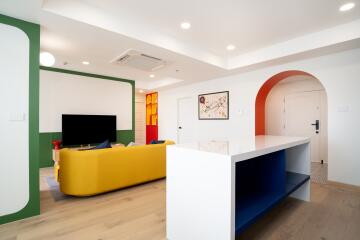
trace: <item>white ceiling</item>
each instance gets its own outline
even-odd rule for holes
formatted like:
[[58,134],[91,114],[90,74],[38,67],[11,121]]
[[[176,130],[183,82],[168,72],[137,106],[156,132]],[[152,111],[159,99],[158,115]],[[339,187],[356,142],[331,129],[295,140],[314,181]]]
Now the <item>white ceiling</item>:
[[[339,49],[360,47],[360,0],[352,0],[357,6],[349,12],[344,13],[337,10],[344,0],[273,0],[269,1],[259,0],[184,0],[180,1],[158,0],[147,1],[133,0],[44,0],[1,0],[0,5],[0,13],[41,24],[41,48],[54,54],[57,60],[56,67],[109,75],[136,80],[137,88],[153,89],[168,85],[174,86],[224,76],[265,64],[269,64],[296,57],[306,57],[318,54],[326,48],[328,53]],[[130,68],[115,66],[108,62],[129,48],[135,49],[171,62],[168,67],[155,72],[155,79],[148,78],[150,73]],[[189,21],[193,26],[188,30],[183,30],[179,26],[182,21]],[[228,44],[236,45],[236,49],[230,52],[225,49]],[[91,65],[85,66],[80,63],[85,60],[90,61]]]
[[[251,51],[307,34],[315,32],[360,18],[360,6],[345,14],[337,11],[343,1],[333,0],[208,0],[183,0],[179,1],[159,0],[144,1],[140,0],[121,1],[117,0],[79,0],[77,1],[98,9],[116,17],[118,21],[128,21],[136,24],[141,28],[150,28],[154,31],[174,38],[222,57],[232,56]],[[179,24],[183,21],[188,21],[192,23],[192,28],[187,31],[180,29]],[[226,50],[227,44],[233,44],[238,47],[233,53]]]
[[[52,14],[44,13],[43,15],[46,19],[46,23],[43,24],[41,34],[41,47],[43,51],[49,51],[55,55],[57,61],[55,67],[63,68],[106,75],[116,76],[128,79],[133,79],[138,80],[136,84],[138,88],[150,89],[169,84],[185,79],[189,81],[205,80],[224,71],[223,69],[217,68],[185,56],[179,55],[175,53],[137,40],[131,39],[122,35],[105,30],[69,19],[57,16]],[[149,78],[149,72],[143,71],[128,67],[111,64],[110,61],[124,52],[129,49],[135,49],[147,54],[160,58],[165,59],[169,62],[168,66],[155,72],[155,78]],[[83,65],[81,61],[89,61],[91,65]],[[64,66],[64,62],[69,63]],[[196,71],[200,69],[203,71]]]

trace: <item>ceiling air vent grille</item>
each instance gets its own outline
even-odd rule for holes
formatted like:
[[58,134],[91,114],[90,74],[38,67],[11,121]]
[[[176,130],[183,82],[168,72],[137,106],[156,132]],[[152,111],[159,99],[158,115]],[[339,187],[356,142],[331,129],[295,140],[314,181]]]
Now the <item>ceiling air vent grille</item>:
[[141,70],[151,72],[149,71],[154,71],[159,69],[165,67],[166,63],[166,61],[156,57],[148,55],[132,49],[130,49],[125,52],[111,61],[111,63],[113,63],[119,65],[126,66]]

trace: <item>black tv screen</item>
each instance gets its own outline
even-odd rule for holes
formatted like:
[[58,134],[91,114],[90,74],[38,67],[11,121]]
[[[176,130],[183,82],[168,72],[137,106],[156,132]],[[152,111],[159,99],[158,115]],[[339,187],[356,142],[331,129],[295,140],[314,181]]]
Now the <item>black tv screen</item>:
[[116,115],[82,115],[62,114],[62,142],[64,146],[75,145],[95,144],[103,142],[107,140],[111,142],[116,142]]

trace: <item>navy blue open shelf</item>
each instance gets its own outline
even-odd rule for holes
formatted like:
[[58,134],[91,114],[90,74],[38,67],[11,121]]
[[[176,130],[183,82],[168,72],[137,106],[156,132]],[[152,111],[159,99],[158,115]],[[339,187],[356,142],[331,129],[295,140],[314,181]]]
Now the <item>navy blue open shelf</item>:
[[287,172],[286,175],[286,195],[285,197],[291,194],[304,184],[306,182],[310,179],[310,176],[308,175],[296,173],[291,172]]
[[249,160],[236,163],[236,194],[235,217],[235,226],[236,234],[239,234],[278,203],[295,191],[311,178],[310,176],[302,174],[290,172],[286,172],[285,150],[282,150]]

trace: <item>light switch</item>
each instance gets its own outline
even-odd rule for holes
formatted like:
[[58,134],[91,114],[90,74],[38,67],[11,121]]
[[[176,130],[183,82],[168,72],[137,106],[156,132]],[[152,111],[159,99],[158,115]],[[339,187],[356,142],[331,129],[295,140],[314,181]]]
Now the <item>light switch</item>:
[[12,122],[21,121],[25,121],[26,119],[26,114],[24,113],[10,113],[10,121]]

